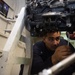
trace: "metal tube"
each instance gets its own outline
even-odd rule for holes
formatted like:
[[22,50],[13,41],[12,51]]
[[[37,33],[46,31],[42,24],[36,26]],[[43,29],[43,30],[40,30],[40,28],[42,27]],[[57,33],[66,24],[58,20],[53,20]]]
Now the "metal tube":
[[75,62],[75,53],[71,55],[67,58],[63,60],[57,64],[50,68],[46,70],[42,70],[44,71],[38,74],[40,75],[55,75],[60,72],[60,71],[64,69]]

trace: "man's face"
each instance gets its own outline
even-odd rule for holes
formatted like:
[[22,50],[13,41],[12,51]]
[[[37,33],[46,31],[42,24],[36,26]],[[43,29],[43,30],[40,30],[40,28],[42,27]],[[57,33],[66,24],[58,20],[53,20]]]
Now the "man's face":
[[47,35],[43,37],[43,39],[46,45],[46,47],[53,51],[54,50],[57,48],[60,42],[60,32],[56,32],[52,33],[47,33]]

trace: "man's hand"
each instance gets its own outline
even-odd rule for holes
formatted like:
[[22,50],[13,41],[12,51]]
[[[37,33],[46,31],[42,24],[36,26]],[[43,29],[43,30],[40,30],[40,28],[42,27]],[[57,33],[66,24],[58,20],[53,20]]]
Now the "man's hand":
[[64,59],[70,55],[72,54],[69,46],[65,45],[67,46],[64,45],[59,47],[55,50],[55,52],[52,56],[52,63],[55,64],[60,61]]

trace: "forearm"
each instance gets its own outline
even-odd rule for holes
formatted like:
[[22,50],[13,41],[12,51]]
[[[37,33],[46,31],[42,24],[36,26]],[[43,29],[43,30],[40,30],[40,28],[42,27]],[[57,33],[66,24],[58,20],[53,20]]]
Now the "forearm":
[[54,56],[55,55],[52,55],[51,60],[52,60],[52,64],[55,65],[57,62],[58,64],[58,62]]

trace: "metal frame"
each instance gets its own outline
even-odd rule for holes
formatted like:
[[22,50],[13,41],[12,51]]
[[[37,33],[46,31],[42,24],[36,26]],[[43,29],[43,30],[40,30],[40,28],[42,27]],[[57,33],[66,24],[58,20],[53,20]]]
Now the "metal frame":
[[16,62],[19,62],[17,60],[13,55],[14,50],[18,43],[20,37],[22,33],[22,31],[24,27],[24,21],[26,13],[25,12],[25,8],[27,7],[23,7],[20,12],[15,24],[13,28],[11,34],[10,32],[10,36],[9,36],[5,45],[3,49],[2,56],[0,59],[0,75],[11,75],[12,68],[15,63],[16,65]]

